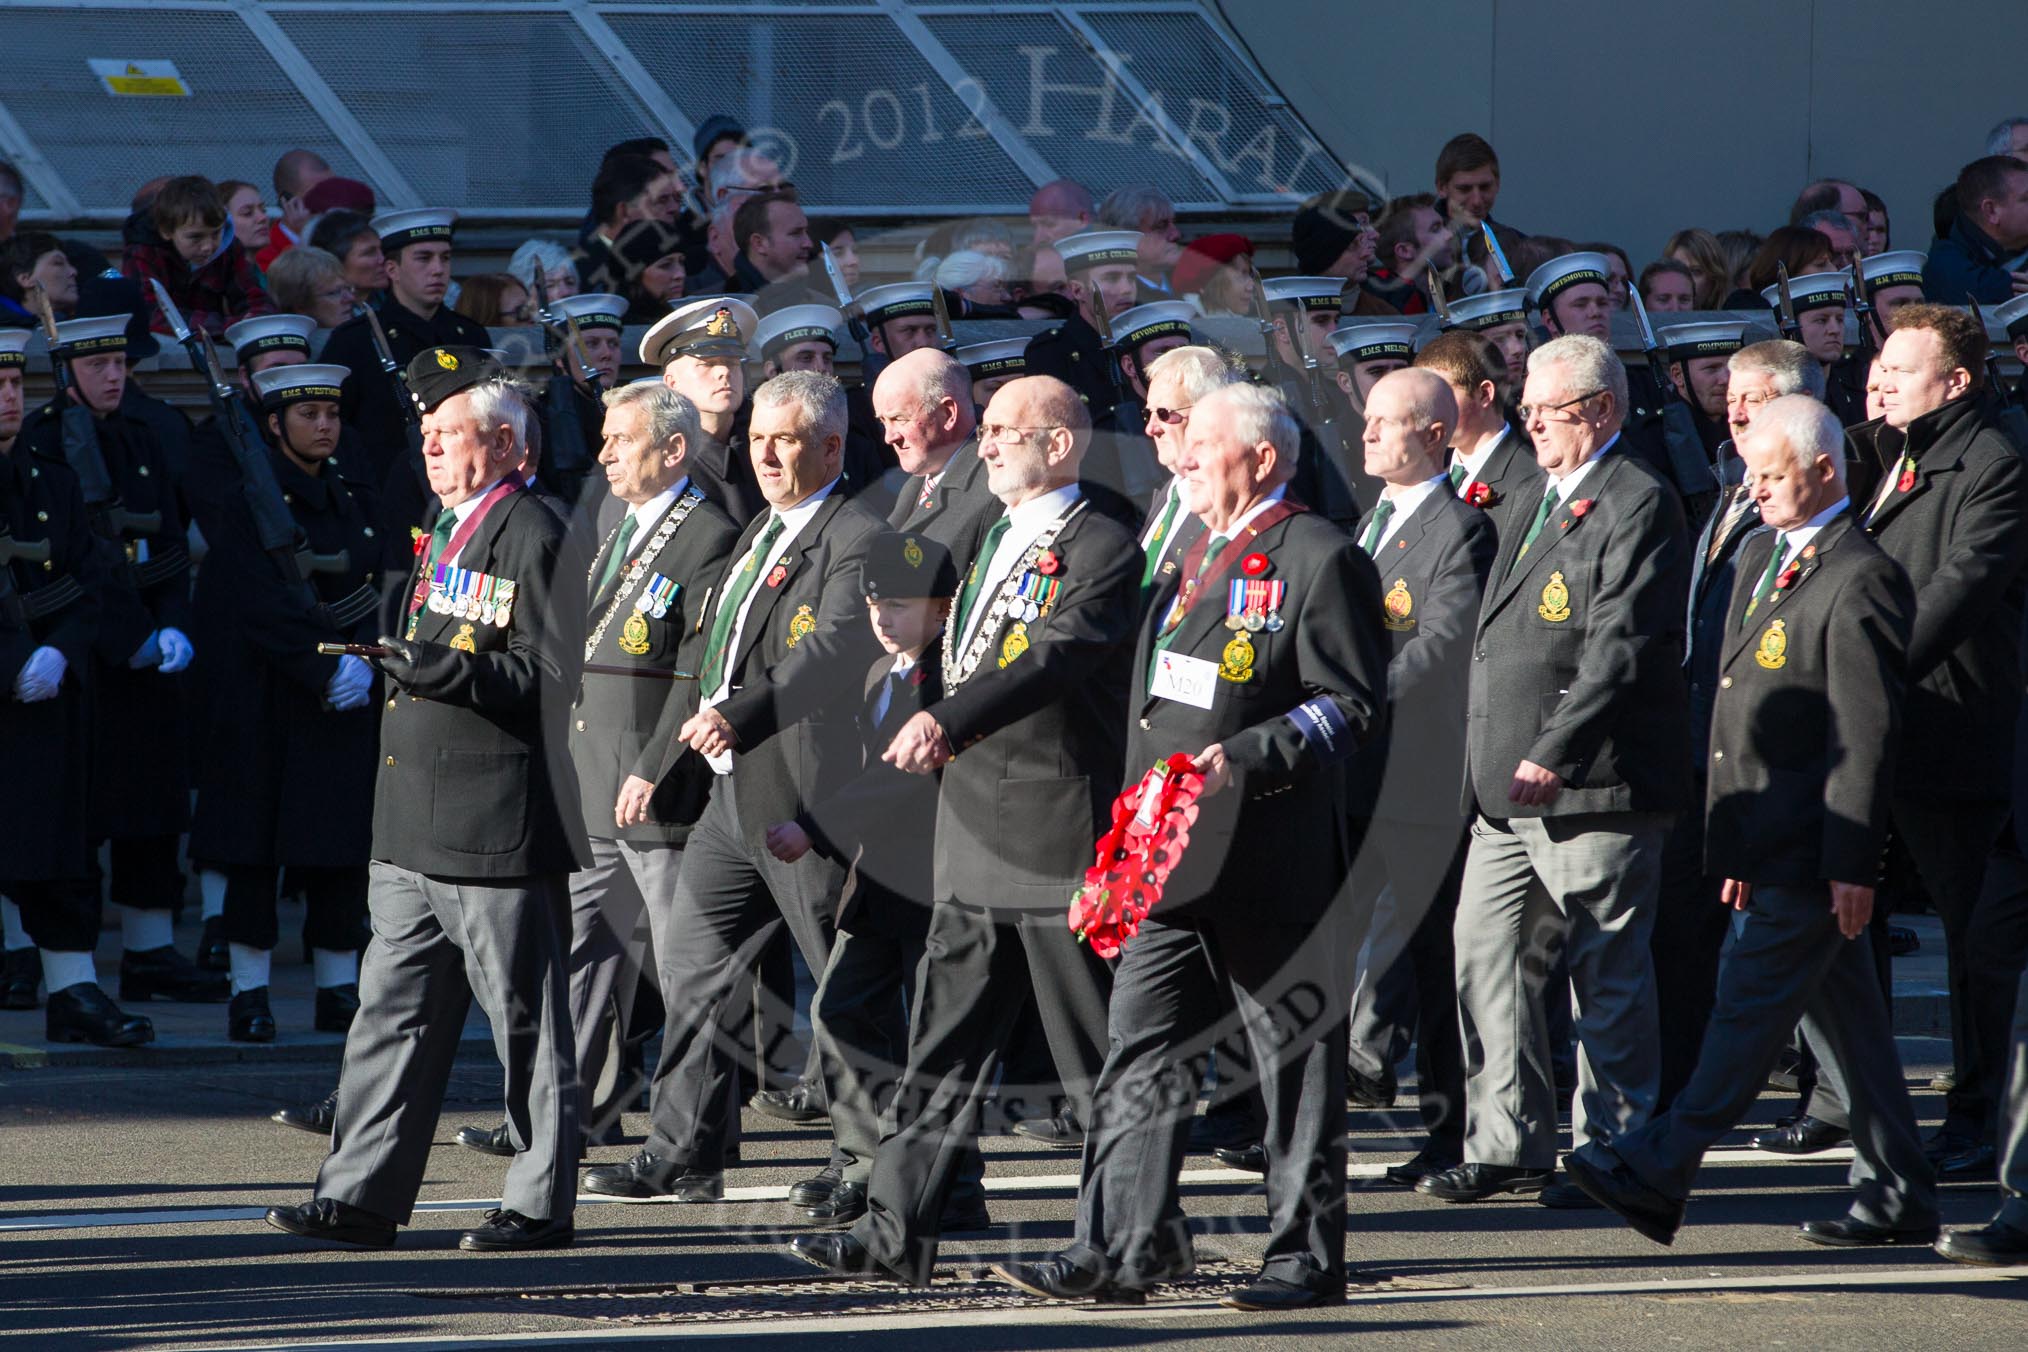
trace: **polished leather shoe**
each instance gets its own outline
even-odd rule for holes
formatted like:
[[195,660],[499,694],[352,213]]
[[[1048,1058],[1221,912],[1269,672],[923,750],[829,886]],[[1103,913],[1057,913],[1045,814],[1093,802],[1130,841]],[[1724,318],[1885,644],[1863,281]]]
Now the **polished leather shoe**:
[[1364,1074],[1355,1068],[1347,1066],[1347,1101],[1350,1106],[1369,1109],[1387,1109],[1394,1107],[1398,1094],[1398,1085],[1391,1074],[1376,1078]]
[[1009,1261],[989,1265],[988,1271],[1002,1281],[1031,1296],[1058,1301],[1093,1301],[1104,1304],[1146,1304],[1146,1295],[1142,1290],[1120,1286],[1110,1278],[1093,1272],[1060,1256],[1032,1263]]
[[488,1210],[484,1224],[462,1233],[458,1244],[461,1250],[486,1252],[566,1248],[574,1241],[573,1221],[530,1218],[505,1208]]
[[388,1248],[395,1243],[396,1225],[391,1221],[330,1198],[316,1198],[307,1204],[269,1208],[264,1219],[270,1226],[302,1237],[369,1248]]
[[1957,1087],[1957,1080],[1954,1067],[1941,1072],[1934,1076],[1929,1083],[1930,1089],[1934,1092],[1947,1094]]
[[453,1138],[457,1144],[480,1153],[501,1157],[511,1157],[518,1153],[511,1140],[507,1125],[503,1123],[490,1129],[469,1125],[460,1128]]
[[1974,1137],[1955,1131],[1941,1128],[1923,1141],[1923,1154],[1934,1165],[1939,1165],[1944,1161],[1975,1149],[1982,1143]]
[[584,1191],[609,1196],[638,1198],[667,1197],[678,1202],[702,1202],[723,1200],[723,1173],[714,1171],[696,1171],[643,1150],[624,1164],[592,1168],[585,1173],[581,1185]]
[[828,1107],[820,1088],[806,1083],[799,1083],[785,1090],[768,1089],[757,1092],[749,1101],[748,1106],[761,1114],[781,1121],[802,1124],[829,1120]]
[[959,1234],[987,1230],[993,1225],[984,1196],[968,1201],[948,1200],[937,1224],[940,1234]]
[[1056,1149],[1081,1150],[1085,1141],[1085,1130],[1068,1117],[1060,1115],[1028,1118],[1015,1123],[1011,1129],[1012,1134]]
[[2028,1230],[1997,1221],[1979,1228],[1962,1228],[1945,1233],[1936,1243],[1935,1250],[1940,1256],[1955,1262],[1984,1266],[2010,1266],[2028,1264]]
[[826,1165],[818,1174],[792,1185],[788,1191],[787,1200],[790,1205],[798,1208],[814,1206],[826,1201],[842,1179],[842,1173],[836,1166]]
[[1936,1180],[1940,1183],[1983,1183],[1996,1181],[1998,1176],[1998,1152],[1993,1145],[1980,1145],[1962,1153],[1948,1157],[1936,1165]]
[[1205,1154],[1220,1148],[1238,1148],[1259,1140],[1261,1129],[1259,1124],[1250,1120],[1246,1114],[1225,1112],[1207,1113],[1192,1118],[1187,1134],[1186,1149],[1188,1153]]
[[217,973],[228,972],[230,965],[229,945],[224,934],[222,916],[212,916],[203,920],[201,935],[195,951],[194,962],[200,970]]
[[1456,1156],[1446,1153],[1436,1153],[1426,1148],[1407,1161],[1388,1167],[1383,1176],[1385,1181],[1399,1186],[1414,1187],[1422,1178],[1457,1167],[1461,1162]]
[[1265,1175],[1268,1169],[1268,1164],[1263,1143],[1257,1142],[1236,1148],[1220,1148],[1212,1152],[1215,1159],[1224,1166],[1241,1171]]
[[0,1010],[30,1010],[39,1006],[38,992],[41,976],[39,952],[35,947],[7,950],[0,964]]
[[1415,1186],[1417,1192],[1448,1202],[1476,1202],[1504,1193],[1528,1195],[1541,1192],[1550,1182],[1552,1171],[1470,1162],[1421,1178]]
[[273,1042],[277,1035],[277,1026],[270,1005],[268,987],[262,986],[242,991],[231,997],[228,1012],[228,1038],[233,1042],[264,1043]]
[[1773,1130],[1757,1134],[1749,1139],[1751,1147],[1765,1152],[1791,1156],[1805,1156],[1848,1144],[1851,1139],[1849,1131],[1826,1123],[1812,1116],[1804,1115]]
[[1887,945],[1890,957],[1908,956],[1921,950],[1919,934],[1910,926],[1887,926]]
[[125,1014],[95,982],[82,982],[49,994],[45,1010],[45,1029],[47,1041],[63,1043],[85,1042],[104,1047],[130,1047],[152,1042],[155,1036],[152,1022],[143,1016]]
[[867,1209],[867,1190],[865,1184],[840,1181],[823,1201],[797,1208],[805,1222],[814,1225],[836,1226],[850,1224],[865,1214]]
[[314,1104],[285,1107],[270,1115],[270,1121],[300,1130],[328,1136],[334,1127],[338,1093],[334,1090],[329,1096]]
[[873,1277],[899,1281],[899,1277],[880,1266],[849,1231],[794,1236],[789,1242],[789,1252],[804,1262],[837,1276]]
[[357,983],[347,983],[342,985],[317,988],[314,1009],[314,1028],[321,1032],[347,1033],[360,1007]]
[[1566,1157],[1563,1164],[1571,1183],[1599,1205],[1614,1212],[1645,1238],[1663,1245],[1671,1245],[1683,1219],[1684,1204],[1655,1190],[1610,1153],[1587,1146]]
[[1270,1276],[1259,1275],[1242,1288],[1221,1298],[1220,1305],[1236,1310],[1273,1312],[1338,1305],[1345,1302],[1345,1292],[1342,1286],[1319,1290],[1306,1287]]
[[1586,1210],[1597,1209],[1600,1204],[1570,1180],[1552,1182],[1543,1188],[1537,1199],[1540,1204],[1550,1209],[1565,1210]]
[[120,965],[120,999],[139,1002],[157,999],[188,1003],[225,1003],[232,997],[227,976],[200,969],[170,944],[157,948],[123,953]]
[[1885,1227],[1873,1225],[1850,1216],[1830,1220],[1805,1222],[1799,1228],[1799,1236],[1808,1242],[1829,1247],[1873,1247],[1908,1244],[1933,1245],[1939,1237],[1940,1227],[1937,1223],[1911,1227]]

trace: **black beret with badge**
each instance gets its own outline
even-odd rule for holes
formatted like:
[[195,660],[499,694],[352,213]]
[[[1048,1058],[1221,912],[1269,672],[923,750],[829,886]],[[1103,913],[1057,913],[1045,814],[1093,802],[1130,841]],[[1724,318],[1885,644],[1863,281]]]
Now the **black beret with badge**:
[[885,531],[872,538],[861,566],[862,592],[868,600],[929,598],[950,599],[957,593],[957,577],[954,563],[947,547],[920,533]]
[[406,384],[422,412],[429,413],[457,394],[505,374],[505,368],[486,350],[470,347],[439,347],[426,348],[410,362],[405,373]]

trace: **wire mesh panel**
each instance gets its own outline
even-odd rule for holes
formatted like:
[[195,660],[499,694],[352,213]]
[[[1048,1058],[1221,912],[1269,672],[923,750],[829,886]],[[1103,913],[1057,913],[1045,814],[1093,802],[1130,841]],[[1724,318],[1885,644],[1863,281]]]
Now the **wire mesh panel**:
[[1185,13],[1132,13],[1094,9],[1084,16],[1108,47],[1127,60],[1127,70],[1159,98],[1179,131],[1225,174],[1235,194],[1244,197],[1265,194],[1307,195],[1339,184],[1340,168],[1288,109],[1264,104],[1260,84],[1201,17]]
[[695,123],[720,112],[738,119],[781,164],[808,203],[828,207],[1025,203],[1034,186],[973,116],[977,98],[968,106],[886,18],[874,15],[800,15],[763,12],[741,16],[651,15],[602,8],[600,13],[672,100]]
[[276,9],[274,19],[417,191],[430,205],[582,211],[603,150],[614,142],[659,132],[637,100],[616,78],[573,19],[555,12],[438,11],[410,4],[398,17]]
[[[88,212],[118,216],[141,183],[160,175],[194,173],[266,184],[276,158],[297,145],[318,150],[340,175],[364,177],[358,165],[235,14],[158,5],[132,9],[0,8],[0,99]],[[111,94],[87,62],[93,59],[133,62],[171,61],[187,96],[140,96]]]
[[932,33],[980,83],[1011,126],[1062,175],[1075,179],[1101,197],[1112,188],[1131,183],[1153,183],[1179,204],[1213,202],[1219,195],[1152,123],[1137,117],[1136,102],[1057,19],[1046,12],[1006,14],[926,15],[923,20]]

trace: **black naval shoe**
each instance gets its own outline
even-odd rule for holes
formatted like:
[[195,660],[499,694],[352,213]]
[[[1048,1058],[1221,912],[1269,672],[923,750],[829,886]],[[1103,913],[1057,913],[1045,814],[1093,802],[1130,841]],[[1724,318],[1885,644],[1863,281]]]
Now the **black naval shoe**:
[[230,985],[226,976],[201,970],[170,944],[157,948],[123,953],[120,965],[120,996],[122,1000],[139,1002],[157,999],[188,1003],[225,1003],[231,998]]
[[1684,1216],[1684,1203],[1661,1194],[1632,1172],[1617,1156],[1587,1147],[1566,1157],[1563,1165],[1572,1183],[1596,1203],[1616,1213],[1640,1234],[1658,1244],[1671,1245]]
[[1369,1076],[1348,1065],[1347,1070],[1347,1101],[1350,1106],[1369,1109],[1387,1109],[1393,1107],[1398,1096],[1398,1086],[1393,1075],[1389,1073],[1377,1078]]
[[1799,1228],[1799,1236],[1808,1242],[1829,1247],[1874,1247],[1908,1244],[1933,1245],[1939,1237],[1940,1227],[1937,1223],[1910,1227],[1884,1227],[1871,1224],[1848,1215],[1831,1220],[1805,1222]]
[[901,1277],[881,1266],[848,1230],[794,1236],[787,1247],[793,1256],[835,1276],[879,1278],[894,1281],[903,1281]]
[[865,1184],[840,1181],[823,1200],[798,1208],[804,1221],[811,1225],[836,1226],[851,1224],[867,1212],[867,1189]]
[[1749,1142],[1752,1147],[1765,1152],[1793,1156],[1811,1155],[1849,1143],[1850,1131],[1830,1125],[1810,1115],[1804,1115],[1773,1130],[1755,1135]]
[[1110,1278],[1081,1267],[1067,1257],[1059,1256],[1037,1262],[1006,1261],[989,1265],[988,1271],[1000,1280],[1029,1295],[1044,1299],[1075,1302],[1092,1301],[1102,1304],[1146,1304],[1146,1294],[1143,1290],[1121,1286]]
[[842,1171],[835,1166],[827,1165],[815,1175],[791,1186],[787,1195],[787,1202],[792,1206],[800,1208],[815,1206],[825,1201],[842,1180]]
[[314,1104],[286,1107],[278,1110],[270,1116],[270,1121],[300,1130],[329,1137],[334,1127],[338,1093],[334,1090],[329,1096]]
[[1256,1142],[1237,1148],[1219,1148],[1212,1152],[1215,1159],[1226,1167],[1241,1171],[1265,1175],[1269,1167],[1263,1143]]
[[493,1128],[470,1126],[461,1127],[453,1138],[457,1144],[480,1153],[502,1157],[513,1157],[517,1152],[510,1139],[507,1125],[503,1123]]
[[1946,1160],[1977,1148],[1981,1143],[1978,1139],[1954,1130],[1941,1128],[1923,1141],[1923,1154],[1934,1165],[1939,1165]]
[[623,1164],[592,1168],[584,1174],[581,1185],[585,1191],[601,1195],[634,1198],[667,1197],[680,1202],[706,1202],[723,1200],[723,1172],[695,1170],[675,1162],[662,1159],[645,1149]]
[[1934,1246],[1939,1255],[1954,1262],[1984,1266],[2009,1266],[2028,1264],[2028,1230],[1996,1220],[1983,1227],[1958,1229],[1945,1233]]
[[1936,1164],[1936,1178],[1938,1183],[1986,1183],[1996,1181],[1998,1176],[1998,1152],[1993,1145],[1980,1145],[1960,1154],[1949,1157]]
[[60,1043],[85,1042],[104,1047],[130,1047],[152,1042],[155,1036],[152,1022],[145,1017],[127,1014],[112,1002],[95,982],[82,982],[48,994],[45,1027],[47,1040]]
[[1341,1286],[1319,1290],[1265,1275],[1259,1275],[1242,1288],[1223,1297],[1219,1303],[1226,1308],[1244,1311],[1273,1312],[1338,1305],[1345,1303],[1345,1289]]
[[357,983],[347,983],[342,985],[317,988],[315,1000],[314,1028],[321,1032],[347,1033],[360,1007]]
[[1383,1176],[1388,1183],[1413,1188],[1422,1178],[1457,1167],[1461,1162],[1458,1157],[1447,1152],[1438,1152],[1426,1147],[1406,1162],[1388,1167]]
[[38,992],[41,976],[39,951],[33,947],[7,950],[0,964],[0,1010],[31,1010],[39,1006]]
[[939,1218],[938,1227],[939,1234],[957,1234],[987,1230],[993,1226],[984,1196],[982,1194],[968,1200],[948,1199]]
[[1241,1148],[1258,1140],[1260,1128],[1243,1114],[1223,1112],[1208,1112],[1192,1118],[1186,1140],[1186,1148],[1189,1153],[1209,1153],[1220,1148]]
[[1551,1181],[1551,1171],[1471,1162],[1421,1178],[1415,1186],[1419,1193],[1453,1203],[1477,1202],[1504,1193],[1528,1195],[1540,1193]]
[[1059,1114],[1048,1117],[1025,1118],[1015,1123],[1010,1130],[1012,1134],[1053,1148],[1069,1150],[1081,1150],[1085,1142],[1085,1130],[1066,1115]]
[[200,939],[195,952],[195,965],[203,971],[221,973],[229,971],[230,964],[229,945],[224,935],[222,915],[204,918]]
[[277,1026],[270,1006],[268,986],[247,989],[231,997],[228,1013],[228,1038],[234,1042],[264,1043],[273,1042],[277,1035]]
[[270,1226],[301,1237],[368,1248],[388,1248],[395,1243],[396,1227],[392,1221],[330,1198],[314,1198],[309,1204],[269,1208],[264,1219]]
[[512,1210],[501,1208],[487,1211],[484,1225],[462,1233],[458,1248],[468,1251],[489,1252],[560,1248],[569,1246],[574,1241],[574,1225],[570,1219],[557,1220],[530,1218]]
[[829,1120],[828,1108],[820,1087],[805,1083],[799,1083],[786,1090],[760,1090],[749,1101],[747,1106],[766,1116],[791,1123],[802,1124]]
[[1538,1202],[1547,1208],[1562,1210],[1584,1210],[1597,1209],[1600,1204],[1571,1180],[1551,1181],[1538,1196]]

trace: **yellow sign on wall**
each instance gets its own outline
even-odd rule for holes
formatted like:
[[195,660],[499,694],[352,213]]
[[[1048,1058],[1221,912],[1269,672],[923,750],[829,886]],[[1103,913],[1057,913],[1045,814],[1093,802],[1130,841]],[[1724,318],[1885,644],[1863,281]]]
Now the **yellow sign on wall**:
[[188,97],[191,93],[171,60],[152,60],[88,59],[88,65],[110,95],[133,97]]

